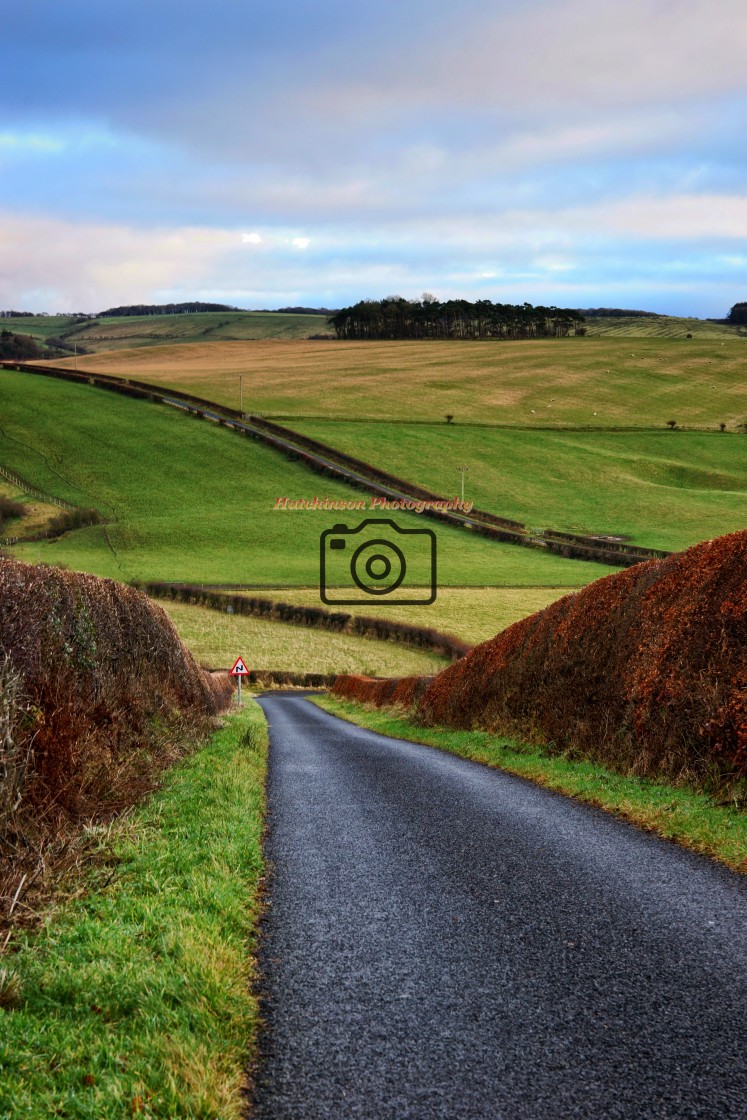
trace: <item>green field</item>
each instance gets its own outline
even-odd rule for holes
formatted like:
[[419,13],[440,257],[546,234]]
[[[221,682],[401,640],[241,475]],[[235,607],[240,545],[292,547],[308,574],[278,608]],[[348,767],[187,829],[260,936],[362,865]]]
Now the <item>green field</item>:
[[167,611],[182,639],[199,662],[210,668],[230,669],[237,656],[243,656],[251,670],[278,670],[302,673],[360,673],[371,676],[433,674],[449,663],[443,658],[398,644],[238,615],[229,615],[204,607],[160,601],[159,605]]
[[312,335],[330,333],[326,316],[255,312],[203,312],[188,314],[101,317],[95,320],[76,321],[71,316],[35,316],[3,319],[0,324],[3,328],[22,334],[28,334],[45,344],[49,337],[60,337],[71,345],[75,343],[89,351],[106,350],[136,346],[148,346],[176,343],[277,338],[282,339],[305,339]]
[[[416,606],[390,606],[385,615],[395,621],[432,627],[443,633],[452,634],[473,645],[490,638],[513,623],[543,608],[574,589],[569,587],[444,587],[439,590],[436,602],[427,608]],[[318,605],[318,594],[313,590],[279,588],[269,596],[292,604]],[[346,606],[345,610],[354,615],[376,615],[375,603],[358,606]]]
[[[318,587],[319,534],[341,518],[339,514],[274,510],[278,496],[361,499],[362,493],[314,474],[260,444],[167,407],[134,400],[91,387],[13,372],[0,372],[3,428],[2,463],[40,489],[82,506],[97,508],[109,523],[70,533],[57,540],[15,546],[12,554],[27,561],[59,564],[123,580],[150,579]],[[607,572],[602,566],[472,537],[459,529],[437,527],[441,585],[581,586]],[[413,514],[397,516],[403,527],[423,528],[423,519]],[[345,515],[351,524],[357,524],[362,514]]]
[[680,426],[718,431],[720,422],[735,431],[747,420],[745,377],[747,338],[618,338],[601,337],[505,342],[336,342],[288,341],[220,342],[127,349],[87,356],[78,366],[94,371],[129,376],[181,389],[236,408],[239,403],[239,377],[243,378],[244,410],[276,417],[443,423],[449,413],[455,422],[544,430],[550,428],[613,429],[624,427],[664,430],[671,418]]
[[449,497],[460,493],[461,477],[457,467],[466,465],[465,494],[477,507],[521,521],[534,528],[551,528],[595,534],[624,536],[639,545],[677,550],[702,540],[744,528],[747,524],[747,434],[711,432],[537,432],[450,425],[348,423],[344,422],[296,421],[294,429]]

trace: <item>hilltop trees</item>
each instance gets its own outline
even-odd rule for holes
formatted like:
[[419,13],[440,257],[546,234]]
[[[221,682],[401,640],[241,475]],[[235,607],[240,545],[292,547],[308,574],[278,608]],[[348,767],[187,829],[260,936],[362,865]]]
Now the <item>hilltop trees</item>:
[[489,300],[481,300],[471,303],[466,300],[450,300],[441,302],[429,293],[424,293],[422,300],[407,300],[396,295],[379,301],[365,300],[339,311],[328,320],[340,339],[516,339],[547,337],[565,337],[583,321],[583,315],[578,310],[542,306],[534,307],[528,303],[517,305],[493,303]]
[[240,310],[228,305],[195,301],[179,303],[172,303],[160,305],[142,304],[120,306],[107,309],[99,313],[99,317],[123,317],[153,315],[162,315],[207,312],[226,312]]
[[747,302],[737,302],[731,309],[726,320],[728,323],[740,325],[747,325]]

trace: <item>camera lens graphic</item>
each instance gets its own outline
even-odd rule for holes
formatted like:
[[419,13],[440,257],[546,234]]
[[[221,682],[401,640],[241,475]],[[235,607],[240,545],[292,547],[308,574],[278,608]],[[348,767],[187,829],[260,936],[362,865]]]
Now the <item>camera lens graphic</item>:
[[[406,563],[404,555],[400,549],[390,541],[383,539],[375,539],[366,542],[359,547],[352,556],[350,568],[352,579],[361,590],[370,595],[386,595],[397,589],[404,580],[406,572]],[[390,581],[378,587],[384,581]]]

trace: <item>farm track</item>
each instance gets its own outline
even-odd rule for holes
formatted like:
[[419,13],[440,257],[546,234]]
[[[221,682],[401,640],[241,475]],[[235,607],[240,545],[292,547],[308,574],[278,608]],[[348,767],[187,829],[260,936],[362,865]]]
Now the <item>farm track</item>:
[[[352,486],[392,501],[447,501],[441,497],[344,454],[280,425],[252,416],[247,419],[238,411],[186,393],[180,393],[146,382],[54,366],[8,361],[2,361],[0,367],[94,386],[182,409],[198,417],[232,429],[244,435],[261,441],[316,472],[338,478]],[[663,550],[645,549],[599,541],[595,538],[551,530],[535,533],[523,525],[480,510],[472,510],[470,514],[424,508],[423,515],[494,540],[619,567],[625,567],[669,554]]]

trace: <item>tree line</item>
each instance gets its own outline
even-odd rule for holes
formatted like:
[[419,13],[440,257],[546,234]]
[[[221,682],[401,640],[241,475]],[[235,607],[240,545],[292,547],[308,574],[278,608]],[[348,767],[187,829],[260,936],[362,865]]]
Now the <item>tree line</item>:
[[747,302],[738,302],[731,308],[726,320],[726,322],[737,325],[747,325]]
[[473,303],[466,300],[450,300],[442,302],[425,292],[421,300],[408,300],[397,296],[379,300],[363,300],[336,313],[328,321],[341,339],[515,339],[547,337],[564,337],[572,333],[586,333],[582,325],[584,317],[578,310],[565,308],[493,303],[489,300],[480,300]]
[[229,312],[241,310],[231,306],[218,303],[209,303],[197,301],[173,303],[161,305],[153,305],[143,304],[119,306],[99,312],[97,317],[123,317],[147,315],[161,315],[206,312]]

